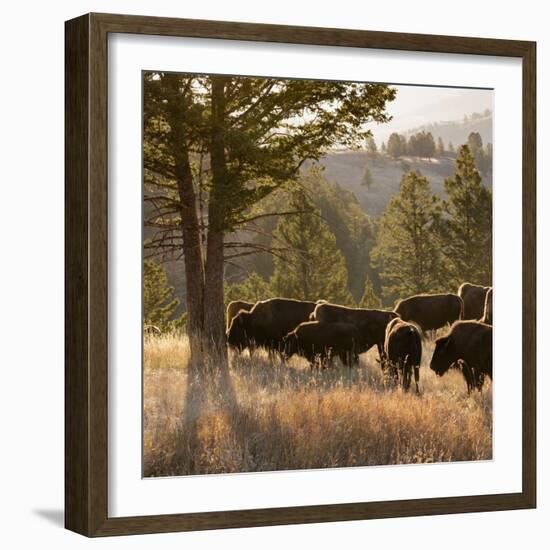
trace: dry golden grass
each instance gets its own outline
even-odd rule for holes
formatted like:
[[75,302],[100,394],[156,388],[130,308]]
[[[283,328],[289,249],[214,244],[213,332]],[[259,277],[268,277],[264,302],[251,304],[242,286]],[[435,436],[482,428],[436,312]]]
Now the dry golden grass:
[[362,356],[360,367],[351,369],[339,365],[320,371],[311,370],[303,360],[294,358],[286,365],[277,360],[271,361],[265,352],[256,352],[253,357],[230,353],[230,381],[220,381],[213,368],[202,378],[204,395],[199,405],[186,406],[188,348],[184,339],[172,336],[146,337],[144,348],[144,476],[154,476],[259,471],[491,459],[492,455],[492,393],[490,383],[486,383],[483,392],[468,396],[461,374],[454,371],[439,379],[428,367],[434,342],[425,342],[420,379],[421,392],[419,396],[396,389],[386,389],[374,349]]

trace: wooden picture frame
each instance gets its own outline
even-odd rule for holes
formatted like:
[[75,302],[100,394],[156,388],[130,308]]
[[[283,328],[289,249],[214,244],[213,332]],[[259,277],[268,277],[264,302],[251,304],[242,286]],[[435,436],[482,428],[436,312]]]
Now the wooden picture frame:
[[[66,337],[65,377],[65,528],[88,536],[101,536],[291,524],[532,508],[536,506],[536,148],[536,46],[535,42],[318,28],[102,14],[87,14],[65,23],[66,129],[65,137]],[[121,33],[287,43],[514,57],[522,60],[523,120],[523,308],[522,469],[523,489],[519,493],[294,507],[132,517],[108,517],[108,449],[107,371],[108,273],[107,252],[107,37],[109,33]]]

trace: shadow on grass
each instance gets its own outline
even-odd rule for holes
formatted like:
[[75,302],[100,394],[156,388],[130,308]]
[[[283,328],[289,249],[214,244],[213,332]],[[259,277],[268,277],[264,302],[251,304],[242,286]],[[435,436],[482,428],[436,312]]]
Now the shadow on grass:
[[201,418],[206,411],[215,411],[223,413],[231,421],[230,428],[236,448],[232,452],[239,455],[238,463],[247,463],[250,456],[254,457],[255,434],[261,433],[261,428],[256,419],[239,402],[230,371],[230,363],[228,357],[222,355],[216,358],[210,357],[200,362],[189,363],[188,368],[185,404],[182,421],[180,427],[175,459],[179,475],[192,474],[197,475],[204,474],[202,463],[204,456],[204,443],[201,439],[199,432]]

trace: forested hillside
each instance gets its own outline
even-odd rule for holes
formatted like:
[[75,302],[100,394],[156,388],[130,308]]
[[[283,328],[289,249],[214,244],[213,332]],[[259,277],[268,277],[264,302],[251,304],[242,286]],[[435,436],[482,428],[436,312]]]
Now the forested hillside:
[[[492,114],[488,111],[482,114],[475,113],[459,121],[433,123],[401,134],[393,133],[380,149],[372,137],[368,138],[365,147],[359,150],[337,150],[323,156],[317,161],[305,161],[301,168],[299,181],[280,187],[256,203],[247,213],[254,220],[226,235],[225,300],[242,299],[256,301],[273,294],[302,299],[316,299],[320,297],[351,305],[360,303],[390,306],[400,295],[390,282],[381,280],[388,276],[382,263],[373,260],[379,226],[392,198],[398,196],[407,174],[415,174],[426,181],[426,193],[445,204],[448,198],[449,181],[456,174],[458,150],[466,142],[484,189],[492,190]],[[183,258],[168,254],[160,259],[166,273],[166,281],[161,273],[156,283],[165,288],[171,320],[179,318],[185,311],[185,280]],[[419,290],[448,290],[450,275],[431,275],[431,287],[420,285]],[[151,238],[155,233],[155,228],[145,227],[145,239]],[[152,214],[154,205],[146,201],[145,208],[146,217]],[[307,263],[307,274],[299,271],[303,262]],[[489,274],[477,274],[484,279],[491,279]]]
[[[398,192],[403,173],[412,170],[422,173],[428,178],[436,195],[443,197],[444,193],[443,184],[445,179],[453,174],[455,165],[455,154],[448,152],[441,158],[424,159],[407,156],[398,159],[394,159],[386,155],[378,155],[374,158],[364,151],[358,152],[345,152],[333,153],[322,158],[320,162],[324,169],[324,176],[328,181],[335,182],[343,189],[354,194],[361,208],[372,217],[377,217],[382,214],[390,198]],[[371,185],[365,185],[363,179],[366,165],[371,173]],[[483,178],[486,185],[492,188],[492,173]]]
[[[438,158],[426,159],[407,156],[396,159],[384,154],[373,155],[365,151],[333,152],[325,156],[316,164],[306,163],[303,169],[304,177],[302,183],[306,191],[306,195],[326,223],[330,232],[334,234],[338,250],[342,253],[347,271],[348,289],[357,304],[361,299],[367,279],[373,283],[377,293],[380,292],[379,272],[370,262],[370,253],[374,244],[376,224],[392,197],[399,193],[403,175],[413,171],[426,177],[434,194],[444,200],[446,194],[443,182],[454,174],[456,158],[455,152],[447,152]],[[260,219],[254,226],[227,237],[227,240],[246,240],[257,245],[256,253],[242,256],[227,263],[225,279],[229,285],[240,283],[254,273],[259,274],[251,282],[267,281],[273,275],[275,255],[270,251],[278,220],[275,215]],[[163,262],[169,285],[175,288],[173,295],[179,299],[179,304],[175,311],[176,316],[183,314],[185,299],[185,279],[182,259]],[[287,190],[280,190],[263,200],[257,210],[259,215],[271,212],[285,211],[291,196]],[[247,288],[254,298],[260,299],[266,288],[261,285],[255,289]],[[492,171],[482,178],[485,186],[490,189],[492,185]],[[243,289],[237,288],[227,294],[227,300],[235,298]],[[370,174],[369,183],[365,183],[365,171],[367,167]],[[146,236],[152,232],[146,230]]]

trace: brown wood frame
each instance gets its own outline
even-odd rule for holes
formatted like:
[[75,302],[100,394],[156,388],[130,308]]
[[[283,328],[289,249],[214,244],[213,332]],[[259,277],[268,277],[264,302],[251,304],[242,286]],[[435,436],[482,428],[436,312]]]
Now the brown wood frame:
[[[536,46],[535,42],[287,26],[104,14],[88,14],[66,22],[65,33],[66,121],[65,146],[66,326],[65,381],[65,527],[87,536],[100,536],[352,520],[532,508],[536,506],[536,127]],[[353,47],[515,57],[523,60],[523,352],[522,426],[523,489],[520,493],[246,510],[114,518],[108,517],[107,424],[107,80],[107,33],[125,33]]]

